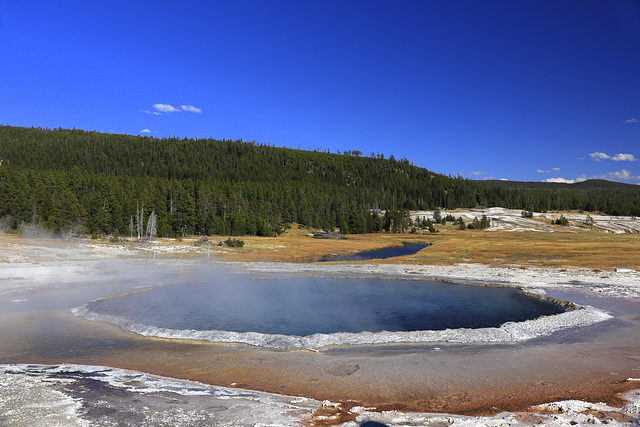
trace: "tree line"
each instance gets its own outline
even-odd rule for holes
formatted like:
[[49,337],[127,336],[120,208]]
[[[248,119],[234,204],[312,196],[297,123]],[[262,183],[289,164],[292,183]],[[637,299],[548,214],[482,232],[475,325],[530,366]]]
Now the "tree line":
[[362,156],[361,152],[342,154],[281,148],[253,142],[209,139],[158,138],[102,133],[71,129],[50,129],[0,126],[0,221],[4,229],[17,230],[26,225],[35,225],[57,232],[73,229],[83,233],[123,236],[145,234],[153,213],[153,230],[159,236],[168,237],[192,235],[251,235],[268,236],[279,233],[292,222],[316,228],[335,229],[350,233],[404,230],[392,216],[407,210],[449,209],[493,206],[540,211],[566,209],[579,209],[626,215],[640,215],[640,191],[623,190],[591,191],[550,190],[507,188],[435,173],[414,165],[406,159]]

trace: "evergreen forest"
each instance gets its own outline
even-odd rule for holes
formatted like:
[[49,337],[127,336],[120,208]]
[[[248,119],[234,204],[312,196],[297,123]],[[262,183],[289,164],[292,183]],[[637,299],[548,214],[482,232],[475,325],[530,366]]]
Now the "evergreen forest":
[[0,126],[0,228],[15,232],[27,226],[36,226],[58,233],[73,231],[80,234],[142,237],[153,220],[153,235],[172,237],[192,235],[251,235],[268,236],[281,232],[290,222],[327,230],[339,229],[342,233],[364,233],[390,230],[392,222],[384,219],[408,210],[450,209],[495,206],[536,211],[579,209],[613,215],[640,215],[640,186],[595,181],[569,185],[557,184],[477,181],[438,174],[414,165],[408,160],[376,154],[364,155],[357,151],[340,154],[283,148],[252,142],[212,139],[160,138],[104,133],[71,129],[49,129]]

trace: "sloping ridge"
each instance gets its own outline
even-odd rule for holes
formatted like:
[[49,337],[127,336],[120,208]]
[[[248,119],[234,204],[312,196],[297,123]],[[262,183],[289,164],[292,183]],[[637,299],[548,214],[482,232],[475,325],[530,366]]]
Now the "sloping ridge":
[[628,191],[636,191],[640,193],[640,186],[632,184],[623,183],[601,179],[591,179],[574,183],[535,182],[522,181],[487,180],[483,182],[491,186],[500,187],[508,189],[529,190],[547,191],[551,190],[574,191],[578,192],[591,191],[615,190]]

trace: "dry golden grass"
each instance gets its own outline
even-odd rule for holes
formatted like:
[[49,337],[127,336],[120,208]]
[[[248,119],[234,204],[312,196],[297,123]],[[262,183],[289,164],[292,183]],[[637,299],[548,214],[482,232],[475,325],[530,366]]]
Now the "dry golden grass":
[[554,267],[561,268],[581,267],[598,269],[627,268],[640,269],[640,234],[614,234],[583,232],[577,233],[545,233],[525,231],[521,232],[503,232],[499,231],[489,232],[449,231],[433,237],[433,247],[424,249],[415,256],[415,261],[421,264],[445,264],[462,261],[489,264]]
[[[241,236],[237,238],[245,242],[244,248],[222,251],[216,251],[217,255],[232,261],[272,261],[305,262],[315,260],[330,255],[341,255],[364,251],[379,249],[390,246],[401,246],[403,241],[429,242],[428,236],[417,235],[381,233],[376,234],[349,235],[341,239],[318,239],[310,236],[310,230],[294,227],[280,236],[274,237]],[[228,237],[212,236],[211,241],[226,240]]]
[[[210,245],[196,248],[196,238],[186,238],[181,241],[170,239],[158,239],[153,243],[159,251],[157,256],[185,257],[200,256],[207,251],[218,260],[244,262],[263,261],[302,262],[313,261],[328,255],[341,255],[393,246],[399,246],[404,242],[429,242],[430,246],[413,255],[367,262],[426,265],[451,265],[463,262],[496,265],[534,266],[564,268],[587,268],[605,270],[616,268],[627,268],[640,270],[640,234],[616,234],[574,229],[572,233],[559,226],[560,232],[548,233],[529,231],[498,231],[458,230],[451,226],[441,227],[440,232],[431,234],[394,234],[388,233],[349,235],[342,239],[316,239],[310,236],[310,231],[295,226],[280,236],[272,237],[243,236],[238,238],[246,242],[243,248],[218,247],[216,243],[227,239],[227,236],[210,236]],[[39,245],[43,239],[24,239],[17,236],[0,233],[0,243],[27,245]],[[138,242],[118,242],[119,246],[139,246]],[[94,243],[109,244],[107,240],[99,240]]]
[[[331,254],[345,254],[397,245],[407,242],[430,242],[430,246],[413,255],[374,262],[434,265],[450,265],[462,262],[502,265],[537,266],[564,268],[573,268],[577,267],[599,269],[627,268],[640,269],[640,234],[613,234],[587,231],[546,233],[527,231],[486,231],[468,230],[462,231],[445,227],[441,232],[430,234],[393,234],[387,233],[356,235],[348,235],[343,239],[316,239],[308,236],[309,231],[297,228],[289,230],[281,236],[267,238],[247,236],[239,238],[245,241],[245,247],[218,253],[225,259],[232,261],[277,261],[302,262],[314,260]],[[222,240],[226,238],[212,238]]]

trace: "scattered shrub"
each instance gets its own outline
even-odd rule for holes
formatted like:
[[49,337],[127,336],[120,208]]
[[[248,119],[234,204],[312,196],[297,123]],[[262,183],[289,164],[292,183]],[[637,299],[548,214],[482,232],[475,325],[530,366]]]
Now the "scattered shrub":
[[569,224],[569,220],[562,215],[556,220],[552,220],[551,224],[554,225],[568,226]]
[[240,248],[244,246],[244,241],[242,240],[237,239],[233,238],[229,238],[223,243],[226,245],[230,247],[236,247]]

